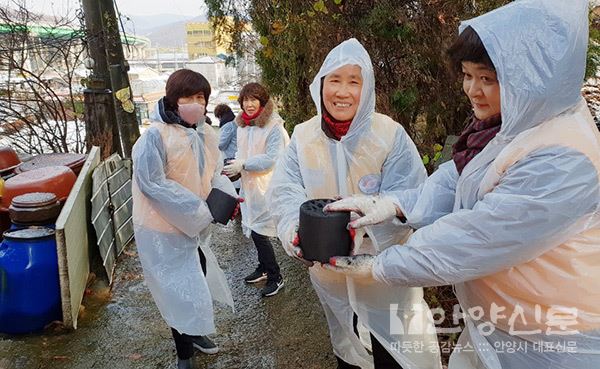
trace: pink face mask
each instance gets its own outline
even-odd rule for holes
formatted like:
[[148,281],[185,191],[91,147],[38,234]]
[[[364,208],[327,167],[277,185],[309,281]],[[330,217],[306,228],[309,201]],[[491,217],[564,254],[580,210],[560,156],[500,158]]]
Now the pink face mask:
[[182,120],[191,125],[195,125],[199,123],[204,118],[205,114],[205,106],[198,103],[190,103],[188,104],[178,104],[178,113]]

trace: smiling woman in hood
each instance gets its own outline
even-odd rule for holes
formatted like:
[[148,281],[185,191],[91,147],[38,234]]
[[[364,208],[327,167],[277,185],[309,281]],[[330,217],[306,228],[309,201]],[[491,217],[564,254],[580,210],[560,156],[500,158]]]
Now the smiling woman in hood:
[[[386,196],[387,192],[415,188],[426,179],[426,172],[416,148],[402,126],[389,117],[375,112],[375,83],[372,63],[367,51],[355,38],[343,42],[330,51],[310,86],[310,91],[318,113],[315,117],[296,126],[289,145],[277,166],[267,195],[278,235],[286,252],[292,257],[301,259],[302,255],[296,240],[300,205],[307,200],[362,194]],[[421,288],[390,287],[373,279],[358,281],[353,278],[338,275],[319,266],[311,266],[309,270],[311,281],[326,315],[334,353],[338,361],[338,368],[404,368],[441,369],[439,353],[426,350],[422,353],[392,350],[393,345],[408,343],[437,348],[437,341],[432,323],[428,319],[428,311]],[[394,243],[403,242],[411,233],[410,227],[398,227],[389,221],[367,228],[368,238],[359,237],[362,242],[359,252],[377,255]],[[364,343],[372,349],[373,355],[369,354]],[[409,330],[410,335],[405,334],[403,327]]]

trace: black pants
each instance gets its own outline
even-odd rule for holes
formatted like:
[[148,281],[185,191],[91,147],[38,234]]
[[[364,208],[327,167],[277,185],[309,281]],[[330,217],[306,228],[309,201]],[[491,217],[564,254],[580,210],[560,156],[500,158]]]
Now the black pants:
[[252,230],[251,235],[252,239],[257,249],[259,265],[258,267],[260,271],[268,273],[267,274],[268,281],[277,281],[280,277],[280,269],[275,257],[273,247],[268,237],[257,233]]
[[[374,369],[402,369],[402,368],[391,355],[371,333],[370,335],[374,365]],[[340,358],[336,356],[338,364],[337,369],[360,369],[360,367],[350,364],[344,361]],[[353,315],[353,320],[354,332],[358,337],[358,331],[357,326],[358,320],[357,315]]]
[[[185,360],[190,359],[193,355],[193,344],[192,339],[194,336],[184,334],[180,334],[176,329],[172,328],[171,329],[176,348],[177,355],[181,360]],[[198,248],[201,266],[203,274],[206,276],[206,258],[202,252],[200,248]]]

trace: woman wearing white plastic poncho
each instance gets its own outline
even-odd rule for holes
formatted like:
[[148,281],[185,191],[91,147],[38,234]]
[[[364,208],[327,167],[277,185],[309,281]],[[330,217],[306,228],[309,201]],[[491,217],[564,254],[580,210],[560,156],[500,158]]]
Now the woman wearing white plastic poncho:
[[[309,89],[318,112],[312,119],[296,126],[289,146],[277,165],[268,195],[279,238],[290,257],[300,257],[295,241],[300,205],[308,199],[330,198],[360,193],[373,194],[416,187],[426,179],[426,173],[415,146],[401,126],[385,115],[375,113],[375,82],[370,56],[357,40],[351,38],[330,51]],[[441,367],[434,327],[428,320],[429,312],[421,288],[389,287],[375,280],[359,281],[326,270],[318,265],[309,268],[311,281],[323,307],[328,322],[332,345],[340,368],[399,368],[398,362],[406,369]],[[376,254],[390,245],[404,241],[411,231],[408,227],[396,234],[397,227],[389,223],[367,228],[368,237],[364,239],[360,251]],[[370,356],[357,333],[356,318],[371,334],[364,332],[363,338],[370,339],[374,357]],[[407,343],[421,345],[423,353],[406,353],[401,348]],[[397,350],[392,349],[392,344],[396,344]],[[396,319],[390,322],[390,315]]]
[[235,190],[227,177],[221,176],[222,162],[218,148],[218,138],[210,126],[203,124],[206,104],[210,94],[210,84],[201,74],[185,69],[174,72],[169,78],[166,85],[166,96],[158,102],[155,112],[154,123],[137,141],[133,149],[133,219],[136,243],[147,284],[163,318],[171,328],[177,351],[179,369],[193,367],[192,359],[194,347],[205,353],[217,353],[218,347],[205,336],[215,332],[213,309],[213,299],[233,306],[233,301],[224,276],[210,248],[211,231],[210,226],[213,218],[205,200],[213,187],[237,197]]
[[282,154],[289,141],[289,136],[283,125],[283,120],[277,112],[267,90],[259,83],[253,82],[245,85],[240,92],[238,98],[242,111],[234,120],[237,125],[237,148],[235,159],[229,162],[224,168],[224,172],[229,176],[241,175],[241,195],[247,200],[241,205],[242,219],[242,228],[246,237],[252,238],[257,250],[258,264],[254,272],[245,277],[244,281],[249,284],[257,283],[266,280],[266,284],[261,291],[262,297],[270,297],[276,295],[284,285],[284,280],[269,237],[275,237],[275,229],[265,197],[272,176],[275,163]]
[[[461,368],[515,369],[528,368],[578,369],[600,367],[600,291],[597,286],[600,276],[600,136],[580,92],[584,76],[588,35],[588,1],[531,0],[515,2],[462,24],[460,41],[467,32],[475,33],[487,52],[498,76],[501,125],[497,134],[458,174],[461,159],[444,164],[417,190],[396,193],[395,204],[409,223],[420,227],[404,245],[389,248],[376,258],[362,256],[335,259],[336,270],[354,275],[364,273],[393,286],[428,286],[454,284],[463,311],[467,314],[466,327],[459,340],[462,350],[455,349],[450,361],[450,369]],[[467,87],[476,82],[480,87],[494,80],[473,78],[487,72],[464,73],[465,88],[476,113],[482,109],[481,93]],[[348,198],[330,208],[353,208],[366,214],[368,224],[382,218],[364,206],[363,199]],[[464,62],[463,72],[480,64]]]

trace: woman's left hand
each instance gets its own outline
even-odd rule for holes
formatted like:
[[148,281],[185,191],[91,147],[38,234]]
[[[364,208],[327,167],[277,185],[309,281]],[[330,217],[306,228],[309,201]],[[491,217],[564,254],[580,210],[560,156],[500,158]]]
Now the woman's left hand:
[[360,255],[348,256],[338,256],[330,258],[329,263],[321,265],[326,269],[360,279],[365,278],[372,278],[372,271],[375,259],[375,256],[367,254],[358,254]]

